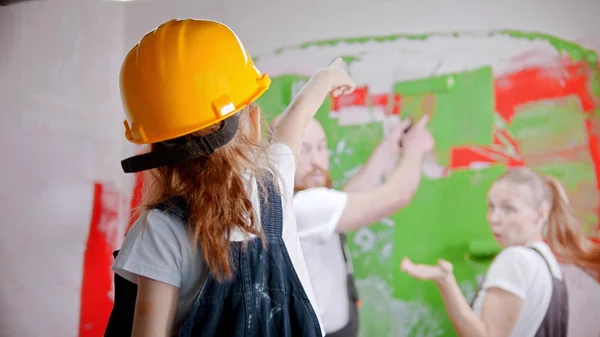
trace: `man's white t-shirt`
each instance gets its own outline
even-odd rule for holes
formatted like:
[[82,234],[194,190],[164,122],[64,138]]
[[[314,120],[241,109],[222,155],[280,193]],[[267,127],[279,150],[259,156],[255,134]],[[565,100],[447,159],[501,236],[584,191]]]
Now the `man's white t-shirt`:
[[349,323],[349,310],[350,306],[347,287],[347,268],[344,259],[339,236],[336,232],[337,225],[347,203],[348,197],[346,193],[326,188],[312,188],[295,193],[294,202],[298,232],[309,274],[316,298],[319,314],[326,332],[330,333],[340,330]]
[[[140,217],[129,230],[118,256],[111,268],[119,275],[136,284],[138,275],[179,287],[180,291],[174,327],[179,328],[198,295],[202,280],[206,277],[202,252],[199,249],[195,250],[191,243],[191,236],[187,225],[177,217],[157,210],[151,210]],[[271,158],[277,173],[283,208],[283,239],[293,265],[307,295],[318,317],[318,309],[301,247],[299,241],[293,204],[293,193],[295,169],[295,157],[288,146],[281,144],[274,144],[269,147],[267,153]],[[260,217],[260,206],[256,181],[250,177],[252,190],[248,191],[255,213]],[[232,241],[242,241],[249,236],[238,230],[231,234]],[[319,321],[323,335],[324,333],[323,325]]]
[[[487,272],[481,290],[474,303],[474,311],[480,316],[482,310],[486,289],[497,287],[515,295],[524,300],[521,312],[515,326],[510,335],[512,337],[533,337],[541,324],[549,306],[552,294],[552,277],[545,262],[539,254],[529,248],[521,246],[514,246],[505,249],[495,258]],[[552,274],[557,279],[563,279],[563,275],[559,264],[548,246],[543,242],[534,242],[528,246],[534,247],[542,253],[550,265]]]

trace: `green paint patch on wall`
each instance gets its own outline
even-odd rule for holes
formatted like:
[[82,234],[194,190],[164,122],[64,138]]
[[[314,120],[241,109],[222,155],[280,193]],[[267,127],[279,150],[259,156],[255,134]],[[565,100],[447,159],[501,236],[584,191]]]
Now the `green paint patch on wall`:
[[519,143],[520,151],[525,160],[534,163],[538,160],[542,160],[546,157],[552,156],[553,158],[562,153],[566,155],[579,148],[587,148],[587,133],[585,127],[586,116],[581,109],[581,105],[577,96],[564,98],[540,101],[522,105],[516,109],[515,117],[506,128]]
[[[471,71],[413,81],[402,82],[394,85],[394,92],[402,95],[400,116],[418,116],[422,114],[420,108],[423,95],[427,93],[435,93],[435,106],[433,114],[428,124],[428,128],[434,136],[436,144],[435,148],[439,163],[445,166],[449,164],[451,149],[459,146],[472,145],[489,146],[493,139],[494,107],[493,76],[490,66]],[[404,105],[404,101],[416,101],[420,103]]]
[[413,279],[400,271],[399,267],[401,259],[406,256],[411,257],[418,263],[436,264],[439,258],[443,258],[453,263],[455,276],[460,285],[470,285],[470,289],[478,289],[477,277],[484,273],[490,260],[474,260],[467,255],[468,247],[471,242],[493,240],[486,218],[487,206],[487,193],[493,181],[507,170],[503,165],[477,171],[463,171],[455,172],[448,178],[436,180],[424,180],[410,205],[394,216],[397,228],[394,240],[393,259],[393,297],[407,301],[425,303],[444,318],[441,327],[444,332],[442,336],[450,336],[454,334],[451,324],[446,315],[441,298],[434,284]]
[[363,125],[338,127],[333,128],[330,124],[332,121],[337,124],[336,120],[327,119],[323,117],[324,113],[320,113],[317,118],[324,126],[328,132],[327,136],[330,150],[330,167],[331,175],[337,178],[335,184],[335,188],[341,188],[349,176],[347,174],[348,169],[351,167],[364,164],[364,161],[356,158],[368,158],[376,146],[380,143],[383,138],[383,129],[381,123],[372,123]]
[[[488,189],[493,181],[506,170],[504,166],[498,165],[476,171],[467,167],[444,178],[433,180],[424,178],[411,204],[393,216],[349,235],[349,243],[362,302],[360,336],[456,336],[448,318],[438,291],[433,283],[415,280],[400,272],[400,261],[405,255],[420,263],[436,263],[439,258],[447,259],[454,264],[456,278],[467,299],[473,298],[480,277],[485,273],[490,259],[475,259],[468,255],[468,247],[475,242],[489,242],[493,240],[486,219]],[[576,211],[590,232],[598,223],[598,196],[593,165],[587,146],[584,115],[579,100],[575,97],[534,102],[519,106],[513,119],[508,123],[495,113],[492,68],[486,67],[465,72],[398,83],[392,89],[401,95],[401,115],[416,118],[423,114],[428,92],[435,96],[433,116],[428,127],[435,139],[438,163],[448,165],[452,148],[469,146],[493,149],[512,156],[519,156],[503,138],[503,145],[493,144],[494,128],[507,131],[514,139],[526,164],[541,173],[558,177],[568,188],[573,205],[582,205]],[[340,126],[337,119],[330,117],[332,101],[327,98],[316,116],[327,132],[331,156],[330,169],[336,188],[341,187],[364,163],[383,137],[382,122],[351,126]],[[568,54],[572,59],[587,62],[592,66],[590,86],[598,94],[600,86],[597,54],[572,43],[548,35],[513,31],[497,31],[488,35],[505,35],[520,39],[546,41],[562,54]],[[291,101],[295,87],[308,79],[307,75],[286,74],[272,78],[271,89],[257,101],[269,120],[283,111]],[[314,46],[334,46],[342,42],[349,44],[393,41],[398,39],[425,40],[433,36],[455,37],[469,35],[461,33],[403,34],[375,37],[361,37],[310,42],[291,48],[281,48],[277,53]],[[348,63],[361,62],[360,55],[343,55]]]

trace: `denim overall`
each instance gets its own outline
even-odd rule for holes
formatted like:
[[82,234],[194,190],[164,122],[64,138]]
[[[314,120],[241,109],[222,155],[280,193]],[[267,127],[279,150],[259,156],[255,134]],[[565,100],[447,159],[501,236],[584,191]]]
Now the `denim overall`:
[[552,294],[549,306],[542,322],[535,335],[535,337],[566,337],[568,328],[568,317],[569,313],[568,308],[568,294],[566,284],[564,278],[561,280],[554,277],[550,266],[543,254],[533,247],[529,247],[532,249],[542,257],[550,273],[552,280]]
[[258,238],[250,240],[244,248],[242,242],[231,242],[230,253],[234,277],[231,281],[219,283],[209,274],[204,281],[197,299],[181,328],[180,337],[213,336],[230,336],[235,337],[250,336],[273,337],[297,336],[316,337],[322,336],[317,317],[297,275],[282,238],[283,219],[281,199],[271,184],[267,184],[267,203],[264,199],[264,193],[260,193],[261,224],[267,241],[267,250]]
[[[533,247],[527,247],[538,253],[545,263],[552,278],[552,293],[549,305],[545,315],[534,337],[566,337],[568,328],[568,295],[565,281],[555,278],[552,272],[550,265],[544,255],[540,251]],[[482,289],[480,288],[478,292]]]
[[[286,337],[291,336],[322,337],[317,317],[297,275],[282,238],[283,218],[281,198],[275,191],[271,183],[267,183],[266,201],[263,193],[259,193],[260,203],[261,223],[266,240],[266,249],[258,237],[245,242],[232,242],[229,251],[233,277],[230,281],[217,282],[211,274],[207,275],[201,286],[199,295],[183,323],[179,333],[179,337],[255,337]],[[156,207],[185,219],[188,215],[183,204],[170,202]],[[123,282],[118,283],[115,275],[115,300],[119,295],[119,283],[124,289]],[[116,316],[113,321],[126,321],[130,337],[131,329],[128,319]],[[111,321],[116,312],[123,313],[116,300]],[[111,335],[107,331],[106,336],[126,336],[127,332]],[[121,307],[131,308],[131,303],[120,303]],[[131,323],[133,318],[131,311]]]

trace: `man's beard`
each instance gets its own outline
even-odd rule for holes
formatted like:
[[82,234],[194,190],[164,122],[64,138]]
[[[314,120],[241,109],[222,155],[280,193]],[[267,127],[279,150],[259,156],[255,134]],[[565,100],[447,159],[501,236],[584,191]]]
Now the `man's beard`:
[[321,173],[325,178],[324,184],[321,186],[305,186],[300,182],[294,185],[294,193],[311,188],[322,187],[332,188],[332,182],[331,177],[329,171],[322,169],[318,167],[314,167],[313,169],[302,177],[301,181],[305,181],[307,177],[308,177],[316,173]]

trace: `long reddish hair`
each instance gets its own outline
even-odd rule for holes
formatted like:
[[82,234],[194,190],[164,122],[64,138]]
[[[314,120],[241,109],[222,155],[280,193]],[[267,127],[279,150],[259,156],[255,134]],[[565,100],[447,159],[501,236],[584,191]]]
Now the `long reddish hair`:
[[600,246],[587,239],[579,222],[570,204],[566,191],[558,179],[548,176],[541,175],[525,167],[511,169],[497,180],[506,180],[511,182],[528,186],[531,190],[537,202],[537,206],[541,206],[545,201],[551,206],[546,225],[546,241],[556,256],[565,262],[574,264],[583,269],[594,274],[600,272]]
[[[232,275],[228,251],[231,242],[230,233],[235,229],[264,238],[261,227],[257,225],[257,217],[248,193],[251,189],[250,180],[242,176],[246,174],[256,178],[257,183],[264,186],[265,180],[273,178],[265,176],[264,169],[273,170],[265,151],[267,143],[253,141],[249,136],[253,123],[250,123],[250,111],[258,108],[254,103],[240,111],[240,120],[237,133],[233,140],[210,155],[202,155],[196,158],[145,172],[142,193],[141,211],[149,210],[158,204],[176,196],[183,196],[189,207],[188,224],[191,230],[193,246],[200,248],[210,273],[218,280],[230,279]],[[190,137],[207,135],[219,129],[222,123],[210,127],[183,137],[188,140]],[[269,130],[265,122],[261,119],[262,130]]]

